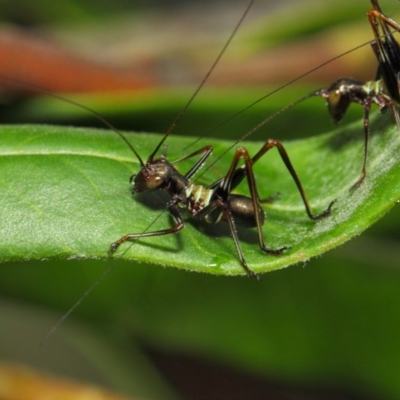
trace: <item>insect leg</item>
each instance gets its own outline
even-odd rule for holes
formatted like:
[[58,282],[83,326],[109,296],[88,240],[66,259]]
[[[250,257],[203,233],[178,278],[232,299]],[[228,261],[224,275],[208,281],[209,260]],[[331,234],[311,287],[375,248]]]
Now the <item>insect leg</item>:
[[[400,68],[400,46],[393,36],[392,32],[389,30],[388,25],[400,33],[400,25],[393,20],[384,15],[381,10],[377,0],[370,0],[374,8],[367,13],[368,18],[375,37],[375,41],[371,45],[379,64],[377,79],[382,78],[389,93],[391,98],[398,103],[400,102],[399,80]],[[400,118],[394,102],[388,102],[387,106],[391,109],[396,121],[396,124],[400,131]],[[382,35],[379,30],[379,26],[384,34]]]
[[350,189],[350,192],[353,191],[359,187],[364,180],[366,176],[366,165],[368,152],[369,132],[369,117],[371,105],[371,101],[367,101],[363,104],[364,112],[364,117],[363,121],[364,131],[364,148],[363,163],[360,177],[359,178],[352,186]]
[[159,236],[176,233],[177,232],[184,228],[184,221],[182,216],[174,200],[172,200],[167,204],[167,208],[176,223],[176,225],[170,228],[156,231],[148,232],[143,232],[139,234],[128,234],[123,236],[118,240],[110,245],[108,252],[110,255],[124,242],[145,237]]
[[[255,226],[257,230],[259,245],[260,249],[268,254],[279,255],[289,247],[284,247],[276,250],[266,247],[263,235],[262,228],[264,221],[264,211],[261,206],[261,203],[257,189],[255,177],[253,172],[252,161],[246,149],[239,147],[236,151],[230,167],[225,177],[217,181],[219,183],[216,192],[216,198],[207,206],[194,215],[196,218],[201,219],[209,217],[216,209],[220,209],[223,215],[224,220],[228,222],[231,233],[240,261],[248,276],[259,279],[257,275],[249,268],[245,260],[238,238],[234,213],[237,217],[241,213],[247,213],[241,217],[250,221],[249,226]],[[236,187],[236,183],[237,171],[243,171],[241,180],[246,176],[250,193],[250,198],[242,196],[231,195],[232,185]],[[237,202],[246,201],[244,209],[233,210],[233,205]],[[244,159],[244,169],[236,167],[241,159]],[[219,216],[212,218],[210,222],[218,222],[221,218]],[[249,207],[248,199],[251,201],[251,207]]]
[[378,27],[380,25],[385,34],[386,39],[390,37],[390,41],[395,41],[391,33],[386,25],[388,25],[394,29],[400,32],[400,25],[390,18],[384,15],[379,5],[377,0],[371,0],[373,8],[366,13],[375,36],[378,41],[381,39],[379,34]]
[[398,103],[400,102],[400,97],[398,83],[398,74],[400,71],[400,47],[389,28],[390,27],[400,32],[400,25],[391,19],[382,14],[379,5],[377,1],[372,1],[373,9],[367,12],[369,22],[375,38],[375,41],[371,43],[371,45],[379,64],[377,75],[377,79],[382,78],[390,97]]
[[[331,214],[331,208],[336,201],[337,200],[332,201],[329,205],[326,210],[319,214],[315,215],[312,213],[310,205],[304,189],[298,176],[283,145],[277,140],[273,139],[269,139],[258,152],[256,155],[251,158],[251,164],[253,165],[266,153],[271,149],[275,147],[277,148],[282,159],[286,167],[290,173],[296,185],[301,196],[308,215],[310,219],[314,220],[318,220],[328,216]],[[238,186],[241,181],[243,180],[247,173],[245,166],[244,166],[234,170],[230,184],[231,191]]]
[[204,153],[203,155],[195,164],[185,175],[186,178],[189,179],[198,171],[205,161],[211,154],[213,149],[212,146],[208,145],[194,152],[175,161],[171,162],[172,166],[180,162],[200,154]]
[[[233,241],[235,245],[240,262],[249,277],[257,280],[258,281],[260,280],[259,276],[251,270],[248,266],[243,254],[240,244],[238,236],[235,222],[228,205],[225,201],[218,197],[217,199],[207,207],[203,209],[200,213],[196,215],[201,219],[213,211],[217,208],[221,209],[224,216],[225,221],[228,223]],[[283,248],[282,251],[287,248]]]
[[245,176],[246,176],[250,193],[250,196],[253,204],[254,216],[257,228],[260,249],[268,254],[279,255],[289,247],[285,247],[274,250],[266,247],[263,235],[262,228],[264,221],[264,216],[258,192],[253,169],[254,160],[249,155],[247,150],[240,146],[236,151],[234,158],[223,185],[223,189],[231,191],[237,186],[236,184],[233,188],[231,184],[234,177],[235,171],[237,171],[237,165],[240,159],[243,158],[245,163],[243,166],[246,172]]
[[308,215],[310,219],[314,220],[318,220],[328,216],[331,214],[331,208],[336,201],[337,200],[333,200],[329,205],[322,213],[314,215],[311,210],[309,202],[302,184],[296,172],[284,147],[280,142],[274,139],[269,139],[265,144],[259,151],[252,159],[253,164],[259,160],[264,154],[272,148],[276,147],[286,167],[290,173],[296,185],[301,196]]

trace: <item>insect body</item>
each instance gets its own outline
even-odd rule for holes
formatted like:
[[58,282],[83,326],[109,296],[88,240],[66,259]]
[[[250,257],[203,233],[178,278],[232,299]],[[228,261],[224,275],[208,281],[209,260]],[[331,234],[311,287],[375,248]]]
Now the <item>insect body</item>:
[[[178,207],[185,207],[193,217],[214,224],[222,220],[227,221],[241,263],[248,276],[258,279],[258,277],[248,266],[241,249],[237,233],[236,225],[257,229],[259,246],[262,251],[268,254],[279,255],[288,248],[272,249],[265,246],[262,230],[265,218],[253,171],[253,165],[266,153],[276,146],[282,159],[296,184],[306,209],[308,215],[313,221],[329,216],[334,200],[322,214],[313,215],[303,187],[283,145],[276,140],[270,139],[262,147],[252,158],[244,147],[238,147],[226,176],[205,188],[192,182],[191,178],[213,151],[211,146],[204,147],[175,162],[170,163],[163,154],[157,159],[155,155],[161,144],[158,145],[145,164],[138,156],[141,168],[138,174],[131,177],[132,193],[144,192],[165,189],[170,196],[170,200],[167,204],[167,208],[177,225],[163,230],[133,234],[128,234],[111,244],[109,252],[113,252],[123,243],[128,240],[139,239],[144,237],[159,236],[179,232],[184,226],[184,220]],[[194,165],[185,175],[181,175],[175,168],[174,164],[197,155],[201,155],[200,159]],[[251,196],[236,195],[231,192],[246,178]],[[238,167],[240,160],[244,161],[243,165]]]
[[[109,253],[113,252],[123,243],[128,240],[171,234],[180,231],[184,226],[184,221],[180,209],[182,207],[187,209],[193,217],[213,224],[223,221],[227,222],[233,239],[240,262],[248,276],[257,278],[256,274],[249,268],[242,252],[237,233],[236,225],[257,229],[258,239],[260,249],[267,254],[278,255],[288,248],[271,249],[265,245],[262,230],[265,217],[262,206],[263,200],[260,199],[252,166],[266,153],[273,148],[277,148],[283,161],[296,184],[310,219],[318,220],[329,215],[334,202],[330,203],[327,209],[320,214],[313,214],[303,187],[283,145],[279,142],[272,139],[268,140],[252,158],[244,147],[239,147],[236,151],[229,169],[224,177],[206,187],[195,184],[191,179],[210,155],[212,151],[212,146],[206,146],[174,162],[169,162],[164,154],[157,158],[156,155],[178,121],[199,90],[197,90],[144,164],[137,151],[130,144],[122,134],[95,112],[84,107],[117,133],[127,144],[136,156],[141,166],[139,173],[131,178],[133,185],[132,193],[146,192],[165,189],[170,197],[167,208],[176,223],[173,227],[158,231],[129,234],[122,237],[110,246]],[[175,167],[179,162],[199,155],[199,159],[185,175],[180,174]],[[250,196],[237,195],[232,192],[245,178],[249,188]],[[239,22],[238,27],[254,1],[250,1],[246,11]],[[206,76],[214,69],[215,62]],[[264,125],[260,123],[255,129]],[[225,51],[226,45],[220,54]],[[199,87],[203,86],[204,80]]]
[[313,96],[319,96],[325,99],[330,114],[334,123],[338,123],[342,119],[351,103],[358,103],[364,108],[364,153],[363,164],[360,176],[356,183],[352,187],[352,189],[358,188],[366,177],[366,167],[369,133],[369,116],[372,103],[378,105],[380,111],[383,112],[390,108],[395,118],[397,126],[400,128],[400,118],[396,106],[400,101],[399,82],[400,84],[400,47],[390,31],[389,26],[400,32],[400,25],[384,15],[381,10],[377,0],[371,0],[373,8],[367,14],[372,29],[374,33],[375,39],[371,44],[373,50],[377,58],[379,63],[375,81],[370,81],[364,83],[351,78],[340,78],[329,87],[320,89],[313,92],[299,100],[302,101]]

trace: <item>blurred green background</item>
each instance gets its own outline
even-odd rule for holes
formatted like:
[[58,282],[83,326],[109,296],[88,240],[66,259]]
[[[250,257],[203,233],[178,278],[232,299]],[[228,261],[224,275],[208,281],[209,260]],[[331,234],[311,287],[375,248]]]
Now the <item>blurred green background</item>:
[[[57,321],[109,267],[109,263],[90,261],[48,261],[1,265],[0,274],[1,361],[19,363],[56,375],[97,384],[131,396],[147,399],[183,398],[188,399],[283,399],[396,399],[400,398],[399,359],[400,313],[398,227],[400,212],[397,208],[357,239],[310,262],[263,276],[259,284],[246,278],[217,277],[129,263],[114,263],[111,271],[56,330],[43,347],[39,344]],[[0,3],[0,48],[9,51],[0,57],[2,75],[60,92],[99,111],[120,128],[164,133],[216,56],[245,7],[244,1],[217,2],[203,1],[191,6],[184,2],[151,2],[62,0],[57,2],[20,0]],[[176,129],[176,134],[211,136],[238,138],[259,121],[304,94],[346,75],[363,80],[374,79],[376,67],[369,45],[330,64],[272,96],[213,132],[209,130],[258,98],[322,63],[372,38],[365,12],[371,7],[367,0],[359,2],[318,3],[309,1],[257,2],[213,75]],[[73,125],[102,126],[89,114],[9,81],[3,81],[1,123],[44,122]],[[287,140],[323,133],[332,127],[322,99],[314,99],[295,107],[250,139],[270,137]],[[399,2],[381,0],[385,13],[396,18]],[[342,123],[362,118],[362,108],[354,105]]]

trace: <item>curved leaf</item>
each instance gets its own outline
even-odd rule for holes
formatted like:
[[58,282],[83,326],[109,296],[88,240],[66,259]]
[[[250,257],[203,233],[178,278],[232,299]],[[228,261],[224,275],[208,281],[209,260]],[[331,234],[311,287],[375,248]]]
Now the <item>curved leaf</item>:
[[[131,198],[129,176],[138,171],[138,162],[114,132],[46,126],[4,126],[0,132],[1,233],[0,260],[5,261],[57,258],[107,258],[108,245],[127,233],[137,233],[169,226],[171,222],[166,211],[153,225],[149,226],[165,207],[166,199],[154,194]],[[255,167],[260,196],[264,198],[280,191],[280,196],[274,203],[264,206],[268,217],[263,230],[267,245],[272,248],[291,247],[284,255],[277,257],[263,254],[258,247],[255,230],[239,229],[244,254],[249,266],[256,272],[270,271],[303,261],[335,247],[360,233],[383,215],[396,203],[400,193],[399,141],[397,131],[387,119],[379,117],[370,128],[373,133],[369,152],[368,177],[359,190],[351,194],[348,190],[358,177],[362,160],[362,127],[359,122],[331,133],[303,140],[290,142],[285,145],[304,185],[315,213],[320,212],[334,199],[338,198],[331,217],[314,223],[308,219],[295,186],[276,152],[268,153]],[[227,227],[222,224],[212,227],[187,218],[186,228],[179,234],[141,240],[131,245],[125,243],[113,257],[216,274],[236,275],[244,272],[240,264]],[[132,134],[129,138],[144,159],[160,139],[160,135]],[[200,179],[202,183],[210,183],[225,174],[232,159],[228,154]],[[182,149],[193,140],[182,137],[171,137],[168,141],[168,156],[173,160],[185,154]],[[223,152],[232,142],[213,139],[214,157]],[[255,154],[262,142],[245,144],[251,154]],[[248,185],[242,184],[238,190],[246,194]],[[181,171],[187,170],[192,163],[181,164]]]

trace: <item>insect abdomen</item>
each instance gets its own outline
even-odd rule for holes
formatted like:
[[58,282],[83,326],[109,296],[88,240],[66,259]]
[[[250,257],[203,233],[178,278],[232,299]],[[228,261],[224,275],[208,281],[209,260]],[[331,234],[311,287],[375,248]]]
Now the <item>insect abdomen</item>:
[[[236,224],[245,227],[249,227],[249,228],[257,226],[255,212],[252,199],[249,197],[241,195],[230,195],[227,200],[228,205],[231,213]],[[257,210],[260,223],[263,225],[265,220],[265,215],[264,211],[260,205],[258,205],[258,210]]]

